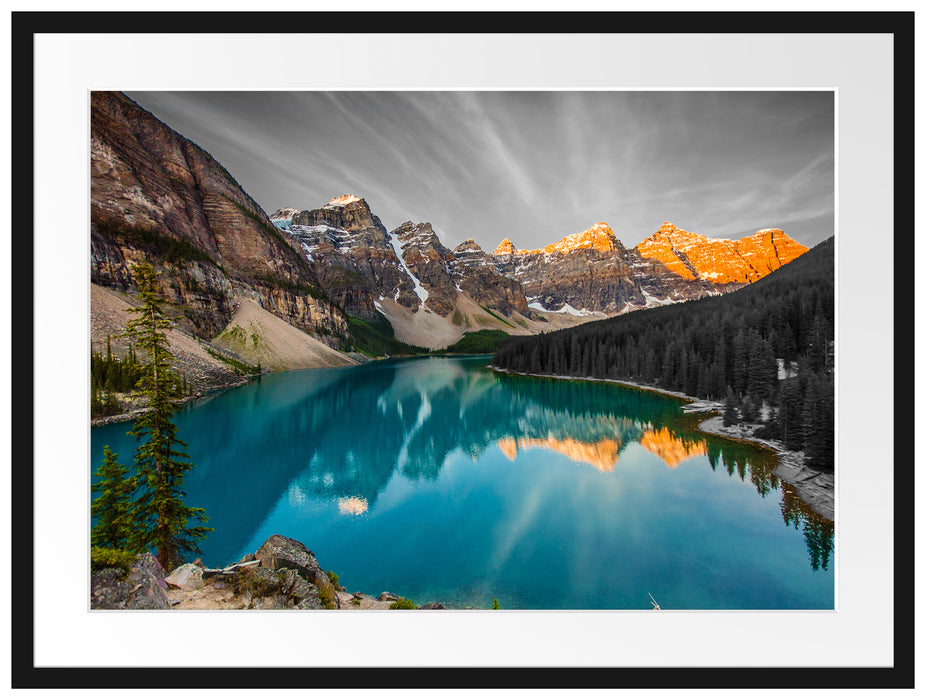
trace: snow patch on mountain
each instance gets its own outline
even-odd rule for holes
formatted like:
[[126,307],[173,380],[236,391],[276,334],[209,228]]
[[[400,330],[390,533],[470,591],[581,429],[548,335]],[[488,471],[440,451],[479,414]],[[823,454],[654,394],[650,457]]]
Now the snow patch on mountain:
[[534,301],[528,304],[528,307],[536,310],[548,313],[563,313],[578,317],[584,317],[593,315],[596,313],[584,308],[579,311],[566,302],[560,309],[556,310],[547,309],[539,302]]
[[683,300],[675,300],[670,297],[666,297],[665,299],[660,299],[648,293],[645,289],[641,288],[641,291],[646,301],[645,308],[652,308],[681,302]]
[[[396,254],[398,261],[415,285],[415,291],[422,303],[426,301],[429,293],[421,284],[417,277],[413,274],[406,264],[401,252],[401,244],[396,233],[390,233],[389,236],[391,244]],[[398,299],[398,291],[395,298]]]

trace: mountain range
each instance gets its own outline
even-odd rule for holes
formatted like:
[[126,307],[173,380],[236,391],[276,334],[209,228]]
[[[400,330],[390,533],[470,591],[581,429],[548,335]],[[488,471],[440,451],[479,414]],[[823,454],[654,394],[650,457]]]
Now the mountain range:
[[433,347],[457,339],[465,329],[496,327],[518,334],[515,324],[524,332],[536,332],[553,317],[579,319],[599,318],[727,292],[757,280],[808,250],[778,229],[767,228],[739,240],[713,239],[680,229],[667,221],[635,248],[626,248],[604,221],[537,250],[517,249],[507,237],[489,254],[470,238],[452,249],[444,246],[431,224],[406,221],[389,232],[362,197],[344,194],[313,210],[284,207],[269,215],[274,224],[298,241],[326,292],[350,314],[368,318],[378,312],[386,316],[402,341]]
[[[360,195],[339,195],[320,207],[283,207],[268,216],[217,160],[119,92],[91,93],[91,282],[129,301],[135,287],[130,265],[146,259],[156,268],[165,294],[180,312],[178,329],[220,353],[272,369],[353,361],[345,352],[362,349],[355,330],[364,325],[410,346],[446,348],[468,331],[492,329],[523,336],[647,308],[722,294],[760,279],[808,250],[777,228],[764,228],[740,240],[711,239],[665,222],[639,245],[627,249],[604,221],[538,249],[518,249],[507,237],[490,253],[469,238],[453,248],[446,247],[432,223],[407,221],[389,230]],[[90,340],[96,348],[106,340],[95,330]],[[318,353],[319,343],[340,352]],[[290,328],[281,336],[278,320]]]

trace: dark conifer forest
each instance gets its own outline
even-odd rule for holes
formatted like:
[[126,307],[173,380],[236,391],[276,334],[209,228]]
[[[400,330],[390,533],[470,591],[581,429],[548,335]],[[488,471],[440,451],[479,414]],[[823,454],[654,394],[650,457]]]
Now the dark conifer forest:
[[[804,450],[811,468],[833,471],[834,435],[834,238],[829,238],[789,264],[750,285],[732,293],[637,312],[568,329],[526,337],[513,336],[501,342],[491,362],[496,368],[525,373],[627,380],[726,403],[725,422],[764,423],[755,436],[781,440],[789,450]],[[779,365],[788,370],[786,378],[779,379]]]

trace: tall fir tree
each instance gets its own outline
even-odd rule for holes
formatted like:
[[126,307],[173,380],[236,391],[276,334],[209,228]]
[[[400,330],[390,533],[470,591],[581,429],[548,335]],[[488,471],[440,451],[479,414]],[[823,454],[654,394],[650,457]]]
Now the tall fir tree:
[[725,401],[725,406],[723,414],[723,426],[729,426],[738,422],[739,418],[736,406],[736,399],[732,387],[727,386]]
[[133,265],[133,274],[138,284],[141,306],[131,310],[137,317],[127,323],[125,334],[134,337],[136,347],[146,355],[148,360],[138,384],[139,393],[147,398],[147,409],[136,420],[130,434],[141,442],[135,453],[136,482],[138,493],[132,505],[132,513],[135,529],[132,546],[139,551],[154,546],[160,564],[168,571],[177,563],[181,553],[199,553],[198,541],[213,529],[194,524],[208,521],[203,509],[188,507],[182,501],[184,475],[194,467],[185,451],[186,444],[177,437],[176,427],[172,419],[178,384],[176,376],[170,369],[171,352],[165,331],[174,325],[167,312],[167,301],[159,290],[155,273],[149,264]]
[[134,486],[126,468],[118,462],[118,456],[113,453],[107,444],[104,448],[104,460],[95,473],[97,481],[90,489],[99,495],[91,503],[91,514],[97,521],[91,530],[91,542],[93,546],[117,549],[131,549],[132,529],[130,507]]

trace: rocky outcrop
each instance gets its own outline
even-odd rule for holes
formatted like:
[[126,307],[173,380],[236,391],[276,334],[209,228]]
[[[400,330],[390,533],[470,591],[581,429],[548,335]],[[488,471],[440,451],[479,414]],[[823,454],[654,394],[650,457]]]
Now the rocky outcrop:
[[293,539],[273,534],[257,551],[256,556],[262,566],[274,570],[282,568],[291,569],[311,583],[318,585],[331,586],[330,582],[325,572],[321,570],[313,553],[301,543]]
[[127,574],[118,568],[107,568],[91,574],[91,609],[127,609],[131,610],[150,609],[170,609],[167,594],[168,586],[166,582],[164,570],[152,554],[146,553],[137,556]]
[[[384,592],[377,598],[360,592],[348,593],[344,587],[335,585],[306,546],[297,540],[273,534],[255,553],[247,555],[239,562],[221,569],[209,569],[200,560],[180,565],[167,576],[153,555],[146,553],[137,557],[128,573],[112,567],[91,575],[91,608],[96,609],[299,609],[322,610],[390,609],[395,602],[407,602],[402,596]],[[431,602],[420,609],[446,609],[442,603]]]
[[203,568],[194,564],[190,563],[179,566],[166,577],[165,580],[169,587],[185,590],[197,590],[203,586]]
[[255,201],[248,196],[229,173],[205,151],[177,133],[119,92],[92,92],[91,97],[91,282],[122,291],[134,291],[131,263],[149,261],[155,269],[164,293],[182,312],[181,328],[206,339],[223,329],[234,311],[233,297],[237,294],[252,297],[263,307],[297,327],[314,333],[318,326],[339,334],[346,330],[346,318],[326,298],[315,275],[298,248],[274,226]]

